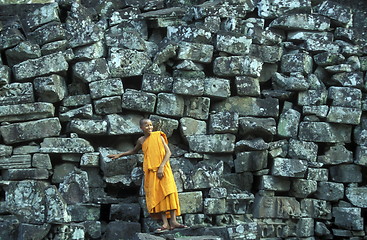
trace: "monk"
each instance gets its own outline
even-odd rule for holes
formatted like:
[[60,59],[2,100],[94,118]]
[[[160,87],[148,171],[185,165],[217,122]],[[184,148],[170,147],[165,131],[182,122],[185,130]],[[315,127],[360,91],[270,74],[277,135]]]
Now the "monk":
[[160,131],[153,131],[153,125],[150,119],[142,119],[140,122],[140,127],[143,131],[144,135],[138,139],[134,148],[128,151],[118,154],[112,154],[107,156],[113,159],[120,158],[120,157],[137,153],[142,148],[144,155],[143,169],[145,178],[144,179],[144,187],[146,199],[146,203],[148,211],[153,218],[162,219],[163,225],[157,230],[158,232],[175,229],[176,228],[183,228],[188,227],[178,223],[176,217],[181,214],[177,189],[169,161],[171,154],[171,152],[168,146],[168,141],[166,135]]

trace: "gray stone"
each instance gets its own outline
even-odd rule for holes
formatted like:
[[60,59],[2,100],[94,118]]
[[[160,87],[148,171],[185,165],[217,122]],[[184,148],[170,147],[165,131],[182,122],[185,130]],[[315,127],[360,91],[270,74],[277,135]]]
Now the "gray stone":
[[216,37],[215,44],[215,46],[216,50],[225,52],[230,54],[239,55],[245,55],[250,53],[250,48],[252,41],[253,40],[249,37],[241,35],[225,33],[224,32],[222,33],[218,33]]
[[238,131],[238,124],[239,118],[237,113],[235,112],[220,112],[216,113],[210,114],[209,129],[209,133],[232,133],[236,134]]
[[291,158],[300,159],[306,160],[314,162],[317,160],[318,149],[318,145],[312,142],[308,142],[297,140],[292,138],[289,142],[289,150],[288,154]]
[[124,109],[137,110],[143,112],[148,112],[153,113],[155,108],[156,102],[156,98],[157,98],[155,94],[136,90],[134,89],[126,89],[126,90],[122,97],[122,108]]
[[300,218],[298,222],[297,223],[297,233],[296,231],[297,237],[309,237],[313,238],[314,234],[314,219],[310,218]]
[[360,123],[360,119],[362,115],[362,110],[356,108],[352,108],[335,106],[331,106],[328,114],[326,119],[328,123],[329,122],[340,123],[344,124],[357,125]]
[[66,224],[61,224],[56,226],[54,231],[55,231],[54,237],[58,239],[63,238],[74,240],[80,239],[81,237],[85,236],[85,230],[83,224],[77,223],[68,223]]
[[13,149],[13,147],[12,146],[8,146],[6,145],[0,144],[0,157],[10,157],[12,153]]
[[316,222],[315,225],[315,235],[318,236],[324,236],[331,235],[331,233],[327,227],[325,223],[321,222]]
[[38,77],[34,79],[34,88],[35,88],[38,99],[38,101],[54,103],[61,101],[68,93],[67,90],[66,82],[64,78],[58,75],[54,74],[46,77]]
[[23,154],[31,154],[38,153],[40,149],[39,144],[38,146],[35,142],[31,142],[27,145],[23,145],[15,147],[14,146],[13,153],[14,155]]
[[153,74],[144,74],[143,76],[141,88],[142,91],[157,93],[164,92],[171,92],[172,90],[173,82],[173,78],[169,76],[165,76]]
[[332,100],[332,105],[335,106],[345,107],[356,108],[361,108],[362,93],[360,89],[358,89],[351,87],[343,87],[331,86],[328,90],[328,98]]
[[184,113],[184,106],[185,104],[184,99],[182,96],[173,94],[171,93],[160,93],[156,96],[158,96],[157,101],[156,113],[161,115],[168,116],[178,117],[182,117]]
[[44,138],[42,144],[41,142],[41,147],[40,152],[43,153],[82,153],[93,152],[94,150],[93,146],[86,140],[85,139],[76,137],[77,138]]
[[149,119],[152,120],[155,130],[163,131],[167,136],[168,137],[172,136],[174,130],[178,129],[179,123],[179,121],[174,119],[164,117],[156,115],[150,115]]
[[51,73],[60,73],[64,72],[68,70],[68,64],[65,59],[64,55],[61,53],[55,53],[49,55],[43,56],[39,58],[27,60],[13,66],[13,72],[16,80],[20,81],[26,79],[34,77],[40,76]]
[[264,45],[252,44],[251,47],[250,54],[259,58],[265,63],[276,63],[280,61],[283,54],[283,47],[277,45],[271,46]]
[[297,136],[299,123],[301,118],[301,113],[293,109],[289,109],[281,114],[280,116],[278,125],[277,130],[278,135],[284,137],[289,137],[296,138]]
[[64,122],[69,121],[74,118],[80,118],[91,119],[93,115],[93,109],[92,104],[85,104],[87,105],[78,108],[72,109],[71,110],[65,109],[61,112],[60,111],[59,117],[60,121]]
[[85,229],[86,236],[93,238],[101,238],[102,234],[102,225],[100,221],[86,221],[82,223]]
[[[280,34],[280,32],[273,28],[269,29],[270,28],[263,29],[263,27],[259,28],[260,27],[254,27],[256,28],[249,27],[249,28],[245,30],[245,35],[251,38],[252,38],[252,40],[253,44],[266,45],[273,46],[278,44],[282,42],[282,41],[285,37]],[[273,50],[278,48],[274,47]],[[266,54],[268,53],[263,53]]]
[[94,101],[94,109],[96,113],[97,114],[101,115],[105,115],[122,112],[122,97],[120,96],[113,96],[111,97],[105,97]]
[[361,72],[342,72],[344,73],[340,73],[334,74],[331,78],[331,80],[335,82],[337,85],[341,85],[345,87],[355,87],[359,88],[363,86],[363,73]]
[[242,172],[256,171],[267,168],[267,161],[268,151],[264,150],[266,151],[254,151],[240,152],[236,154],[236,158],[234,161],[235,166],[235,170],[237,173]]
[[266,118],[246,117],[240,117],[239,120],[240,134],[244,136],[246,136],[251,135],[251,136],[264,138],[266,140],[271,139],[274,137],[272,136],[276,134],[276,124],[275,119],[271,118]]
[[126,156],[116,159],[112,159],[108,157],[106,156],[110,154],[115,154],[118,152],[116,151],[112,151],[108,149],[100,147],[99,149],[100,155],[100,164],[101,170],[102,170],[105,177],[110,177],[118,175],[123,175],[130,174],[133,169],[133,168],[137,166],[139,160],[139,156],[138,155],[134,155]]
[[346,26],[352,24],[352,20],[353,16],[352,10],[350,8],[336,2],[330,1],[324,1],[318,5],[313,9],[316,11],[314,12],[327,17],[339,25]]
[[204,79],[200,78],[174,78],[173,84],[173,88],[172,92],[176,94],[194,96],[202,96],[204,92]]
[[227,189],[225,188],[218,187],[214,187],[209,190],[209,196],[212,198],[226,198],[227,196]]
[[347,198],[353,205],[357,207],[364,208],[367,206],[367,200],[365,197],[367,193],[367,188],[365,187],[347,187],[345,193],[345,194]]
[[324,182],[328,180],[329,173],[328,169],[322,168],[308,168],[307,176],[307,180],[324,181]]
[[343,64],[345,63],[331,66],[326,66],[325,69],[328,73],[329,72],[333,74],[334,73],[351,72],[353,71],[352,66],[349,64]]
[[4,180],[8,180],[12,181],[21,180],[45,180],[49,178],[49,173],[47,169],[43,169],[37,168],[39,169],[9,169],[2,171],[2,177]]
[[137,203],[120,203],[118,204],[111,204],[111,207],[109,219],[112,220],[117,220],[133,222],[139,222],[140,218],[141,206]]
[[302,110],[303,115],[314,115],[321,118],[325,118],[326,117],[329,110],[329,106],[325,105],[322,105],[318,106],[303,106],[303,112]]
[[185,117],[192,117],[200,120],[204,120],[208,119],[209,115],[210,105],[210,98],[206,97],[191,97],[185,99],[185,103],[184,114]]
[[49,103],[37,102],[35,103],[29,103],[13,105],[6,105],[0,106],[0,122],[5,122],[3,121],[10,122],[23,121],[39,119],[51,117],[55,116],[54,115],[54,111],[55,109],[53,105]]
[[177,56],[178,59],[186,60],[190,60],[198,62],[207,63],[211,62],[212,60],[214,47],[212,45],[196,43],[184,42],[180,42],[179,45]]
[[260,178],[259,188],[260,190],[275,191],[286,191],[286,192],[290,190],[291,183],[292,182],[282,177],[275,176],[269,175],[261,175]]
[[304,106],[311,105],[325,105],[327,101],[327,94],[328,94],[326,90],[311,90],[313,89],[301,92],[298,93],[298,105]]
[[198,213],[203,211],[203,196],[201,191],[195,191],[191,192],[183,192],[179,193],[179,198],[181,210],[181,214]]
[[191,118],[186,117],[182,117],[179,121],[180,121],[180,132],[187,141],[187,137],[193,135],[202,135],[206,134],[207,125],[205,121],[198,120]]
[[[254,0],[249,0],[251,1],[229,2],[232,4],[223,4],[220,2],[209,2],[201,4],[197,6],[195,6],[195,18],[198,19],[208,16],[214,15],[215,16],[219,16],[222,18],[230,17],[234,17],[234,16],[243,18],[245,17],[247,12],[253,11],[255,7],[256,6]],[[240,5],[236,5],[237,2]]]
[[40,139],[47,137],[55,136],[59,135],[61,130],[61,126],[58,118],[46,118],[46,119],[17,123],[6,125],[0,127],[0,131],[5,143],[15,143],[33,140]]
[[42,6],[27,14],[25,24],[28,29],[32,31],[36,28],[49,22],[56,21],[60,21],[58,13],[59,13],[59,8],[57,3],[53,3],[51,4],[46,4]]
[[77,95],[67,96],[61,101],[62,106],[69,107],[78,107],[86,105],[91,103],[92,102],[90,94],[86,94],[84,95]]
[[363,231],[364,227],[364,220],[362,216],[361,215],[361,208],[343,207],[333,207],[332,212],[334,218],[335,216],[335,225],[344,229],[346,229],[358,231]]
[[337,201],[343,198],[344,196],[344,186],[342,183],[328,182],[324,182],[322,181],[317,183],[317,190],[315,194],[315,197],[318,199],[329,201]]
[[306,53],[290,53],[283,55],[281,59],[281,72],[284,73],[288,73],[297,72],[305,74],[309,74],[312,72],[313,64],[313,60],[311,56]]
[[115,135],[134,134],[141,133],[141,130],[139,126],[139,122],[143,117],[143,116],[135,114],[117,115],[119,114],[109,114],[111,115],[107,115],[107,120],[109,124],[108,134],[111,135]]
[[38,225],[39,224],[35,224],[21,223],[18,230],[19,231],[18,236],[19,238],[24,239],[42,239],[46,237],[49,232],[51,228],[51,225],[46,223]]
[[210,32],[215,33],[219,32],[220,28],[221,20],[219,16],[208,16],[204,18],[204,28],[210,29],[209,30]]
[[104,57],[106,55],[106,51],[104,45],[102,41],[99,41],[90,45],[79,47],[74,49],[75,59],[83,61],[88,60],[96,59]]
[[258,4],[258,13],[261,18],[266,18],[264,19],[278,17],[288,12],[297,11],[310,11],[311,9],[311,1],[309,0],[295,0],[297,1],[289,0],[279,2],[275,2],[268,0],[260,0]]
[[331,203],[327,201],[323,200],[307,198],[300,200],[302,216],[306,217],[322,219],[330,220],[332,218],[331,209]]
[[147,50],[147,46],[145,41],[141,33],[137,29],[121,28],[120,25],[116,25],[118,26],[114,26],[107,31],[105,35],[106,43],[107,47],[115,47],[131,49],[132,50],[145,51]]
[[76,78],[80,79],[84,82],[90,83],[91,82],[99,80],[106,79],[110,77],[110,70],[105,59],[103,58],[98,58],[100,59],[95,59],[88,61],[75,63],[72,68],[73,74]]
[[[324,32],[304,31],[289,31],[287,35],[287,39],[290,41],[305,41],[308,39],[316,39],[327,41],[331,41],[334,39],[334,35],[332,33],[328,32]],[[314,56],[314,60],[318,63],[320,62],[316,61],[316,59],[321,59],[320,63],[321,63],[327,59],[333,59],[332,62],[340,57],[343,59],[345,59],[343,55],[339,54],[335,54],[334,57],[335,55],[334,59],[331,55],[331,53],[326,52],[322,52]],[[332,64],[326,64],[329,65],[334,65]],[[319,64],[322,65],[324,64]]]
[[4,65],[0,65],[0,88],[10,83],[11,74],[11,70],[8,66]]
[[180,25],[178,26],[168,26],[167,29],[167,38],[172,40],[176,42],[182,41],[193,42],[200,42],[206,44],[210,44],[213,38],[212,33],[207,30],[206,29],[193,26],[186,26]]
[[39,45],[32,43],[28,41],[25,41],[20,43],[15,47],[5,51],[7,61],[9,66],[14,66],[14,65],[29,59],[32,59],[41,57],[41,50]]
[[153,62],[157,64],[161,64],[168,61],[171,58],[176,57],[177,53],[178,45],[176,44],[169,43],[161,47],[155,56]]
[[109,68],[111,72],[111,76],[119,78],[122,77],[129,77],[141,75],[143,74],[145,69],[151,65],[151,60],[148,55],[144,52],[134,50],[114,48],[110,48],[109,57],[107,60]]
[[6,156],[0,157],[0,169],[11,169],[16,168],[14,169],[23,168],[30,168],[31,166],[31,155],[29,154],[21,154],[23,155],[18,155]]
[[205,198],[203,204],[204,208],[203,210],[204,214],[222,214],[226,212],[226,201],[225,199],[211,198]]
[[274,158],[277,157],[286,157],[288,153],[288,151],[289,145],[288,140],[278,140],[280,141],[270,142],[269,145],[269,155]]
[[202,189],[215,187],[219,187],[221,183],[220,175],[221,176],[223,172],[223,162],[221,161],[217,164],[214,165],[216,166],[211,166],[202,162],[203,164],[198,163],[192,171],[191,174],[184,184],[184,188],[189,190],[194,189]]
[[254,207],[254,212],[253,214],[255,218],[278,218],[285,219],[293,217],[297,217],[301,215],[300,204],[295,198],[289,197],[278,197],[262,195],[259,194],[255,196]]
[[260,83],[259,78],[255,78],[247,76],[237,76],[236,75],[235,80],[237,95],[242,96],[246,96],[259,97],[260,95]]
[[338,53],[333,53],[326,51],[324,52],[319,53],[315,55],[314,56],[314,60],[317,65],[324,66],[329,66],[343,63],[345,61],[345,57],[342,54]]
[[110,221],[106,227],[106,231],[102,239],[107,240],[107,239],[111,240],[124,239],[132,239],[134,238],[136,234],[141,232],[141,227],[140,223],[135,222],[115,221]]
[[113,96],[117,95],[121,95],[124,93],[123,84],[121,80],[122,79],[115,78],[111,78],[113,79],[108,79],[97,81],[91,82],[89,85],[90,91],[90,95],[92,99],[96,99],[100,98]]
[[3,50],[12,47],[16,46],[16,45],[25,40],[25,38],[21,31],[19,29],[13,28],[8,28],[10,29],[6,29],[0,32],[0,49]]
[[96,204],[89,204],[83,203],[85,204],[76,203],[78,204],[69,204],[68,207],[68,212],[70,213],[71,217],[71,221],[75,222],[94,221],[98,220],[100,217],[101,208],[100,205]]
[[264,141],[263,139],[259,138],[255,138],[253,139],[245,140],[241,140],[237,142],[236,141],[235,150],[237,152],[246,151],[250,150],[251,151],[256,150],[254,151],[261,150],[266,150],[269,148],[269,144]]
[[284,29],[289,30],[296,30],[298,29],[307,30],[324,31],[330,28],[330,19],[324,16],[314,14],[302,13],[297,13],[295,14],[290,14],[281,16],[272,21],[269,26],[271,27]]
[[77,168],[76,163],[63,163],[54,166],[54,172],[52,176],[52,183],[57,184],[62,183],[67,176],[74,171],[74,170],[76,166]]
[[36,168],[47,169],[49,170],[52,169],[52,165],[50,156],[48,155],[50,154],[35,153],[32,157],[32,167]]
[[367,166],[367,148],[364,146],[358,146],[356,149],[356,154],[355,158],[354,163],[362,166]]
[[195,152],[204,153],[216,153],[233,152],[234,148],[235,136],[231,134],[215,134],[213,135],[195,135],[187,136],[187,141],[188,139],[190,149]]
[[79,169],[74,169],[74,171],[69,174],[59,186],[59,191],[61,195],[66,202],[66,203],[71,205],[72,204],[84,203],[89,201],[89,190],[88,177],[87,172],[83,171]]
[[336,165],[344,163],[352,163],[353,161],[353,152],[348,150],[343,144],[339,144],[331,146],[326,150],[324,155],[319,155],[318,158],[318,162],[329,165]]
[[261,72],[263,63],[259,59],[255,57],[245,56],[231,56],[227,57],[218,57],[214,59],[213,66],[213,71],[215,75],[220,76],[225,76],[230,77],[238,75],[245,75],[255,77],[259,77]]
[[354,164],[342,164],[340,165],[330,167],[330,176],[332,181],[343,183],[358,183],[362,182],[362,167]]
[[208,96],[208,97],[221,99],[229,97],[231,93],[230,90],[230,81],[227,79],[210,77],[206,77],[205,79],[204,77],[204,96]]
[[300,73],[298,72],[292,73],[291,72],[289,77],[283,74],[282,74],[275,72],[272,78],[272,84],[274,89],[279,89],[293,91],[301,91],[308,90],[310,86],[310,84],[304,76]]
[[279,108],[279,103],[278,99],[271,98],[265,99],[256,98],[250,97],[246,97],[234,96],[228,98],[225,100],[212,104],[212,109],[215,111],[224,111],[237,112],[241,116],[248,116],[269,117],[274,117],[278,116]]
[[346,125],[329,123],[323,122],[301,122],[299,126],[299,132],[298,136],[300,140],[306,141],[321,142],[325,142],[336,143],[341,142],[349,143],[351,140],[351,134],[352,130],[351,126]]
[[74,119],[69,122],[68,129],[69,132],[74,132],[78,134],[85,135],[100,135],[107,134],[107,125],[109,123],[105,120],[95,120],[89,119],[91,120],[85,119]]
[[30,42],[40,45],[40,46],[48,43],[56,41],[65,40],[66,34],[66,32],[61,22],[50,22],[39,27],[33,31],[26,34]]
[[98,167],[99,165],[99,153],[95,152],[96,153],[84,153],[81,158],[80,161],[80,166],[83,167]]
[[336,43],[335,42],[318,39],[307,39],[305,42],[305,49],[310,52],[316,52],[327,51],[331,53],[338,53],[340,50],[340,46]]
[[278,157],[274,159],[274,162],[271,170],[272,174],[272,175],[276,176],[291,177],[300,178],[304,177],[307,169],[307,161],[302,160],[285,158],[280,158]]

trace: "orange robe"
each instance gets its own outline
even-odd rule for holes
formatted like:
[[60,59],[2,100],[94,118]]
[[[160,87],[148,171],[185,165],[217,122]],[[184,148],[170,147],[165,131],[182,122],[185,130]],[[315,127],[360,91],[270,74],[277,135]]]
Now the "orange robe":
[[179,204],[178,193],[169,161],[165,164],[164,171],[164,176],[161,180],[157,176],[157,172],[160,165],[163,160],[166,153],[161,136],[162,136],[168,145],[168,141],[166,135],[160,131],[156,131],[151,133],[149,137],[145,139],[142,145],[144,156],[143,168],[145,177],[144,180],[144,187],[146,198],[146,203],[148,211],[153,218],[160,218],[160,212],[166,212],[168,218],[170,217],[169,210],[176,210],[176,214],[178,217],[181,213]]

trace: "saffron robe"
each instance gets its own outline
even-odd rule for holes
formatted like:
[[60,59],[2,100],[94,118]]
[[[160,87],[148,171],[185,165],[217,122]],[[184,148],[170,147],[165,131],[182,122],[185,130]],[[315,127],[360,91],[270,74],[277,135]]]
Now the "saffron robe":
[[166,135],[160,131],[154,131],[145,140],[142,145],[144,156],[143,168],[145,177],[144,180],[144,187],[146,198],[146,203],[148,211],[153,218],[160,218],[160,213],[165,211],[169,219],[170,215],[168,211],[175,209],[177,217],[181,214],[178,197],[178,193],[169,161],[167,161],[164,167],[164,176],[161,180],[157,176],[158,169],[163,160],[166,153],[161,136],[162,136],[167,145],[168,141]]

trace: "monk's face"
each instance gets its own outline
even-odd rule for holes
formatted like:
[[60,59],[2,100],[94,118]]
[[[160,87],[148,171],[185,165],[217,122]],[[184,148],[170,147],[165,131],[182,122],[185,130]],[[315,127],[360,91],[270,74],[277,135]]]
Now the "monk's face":
[[147,120],[143,121],[140,127],[144,133],[144,134],[149,135],[150,135],[150,134],[153,130],[153,125],[151,121],[150,120]]

